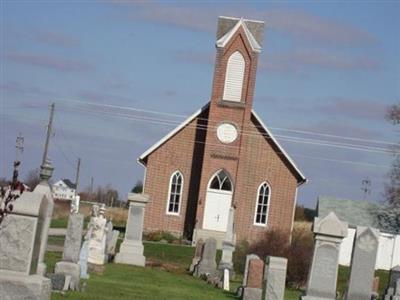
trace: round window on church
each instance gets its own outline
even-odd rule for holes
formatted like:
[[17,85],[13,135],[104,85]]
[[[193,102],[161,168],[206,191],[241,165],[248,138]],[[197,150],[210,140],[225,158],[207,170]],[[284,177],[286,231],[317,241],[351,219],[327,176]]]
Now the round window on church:
[[219,140],[223,143],[229,144],[236,140],[238,134],[237,130],[235,126],[229,123],[223,123],[217,127],[217,136]]

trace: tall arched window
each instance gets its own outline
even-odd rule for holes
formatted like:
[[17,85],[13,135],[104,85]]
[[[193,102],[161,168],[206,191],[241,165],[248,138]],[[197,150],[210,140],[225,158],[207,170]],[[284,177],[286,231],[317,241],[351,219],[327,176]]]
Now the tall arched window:
[[242,100],[242,91],[244,75],[245,67],[245,62],[244,58],[240,52],[236,51],[229,57],[226,70],[225,82],[224,87],[223,100],[239,102]]
[[210,183],[209,188],[211,189],[227,191],[232,191],[232,186],[231,181],[228,175],[224,170],[220,170],[213,178]]
[[263,182],[259,187],[257,195],[257,198],[255,214],[254,224],[259,225],[263,225],[263,226],[267,225],[269,209],[270,202],[270,198],[271,190],[269,185],[265,182]]
[[172,214],[179,215],[182,196],[183,186],[183,177],[182,175],[178,170],[171,175],[170,181],[169,192],[167,210],[167,214]]

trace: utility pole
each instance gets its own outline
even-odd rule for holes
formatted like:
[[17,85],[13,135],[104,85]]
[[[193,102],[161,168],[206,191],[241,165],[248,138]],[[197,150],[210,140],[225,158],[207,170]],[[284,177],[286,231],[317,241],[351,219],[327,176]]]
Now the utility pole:
[[94,179],[95,178],[91,177],[90,190],[90,201],[93,201],[93,187]]
[[79,158],[78,157],[77,166],[76,174],[75,183],[75,199],[76,199],[78,187],[79,176],[80,168],[81,159]]
[[52,132],[52,127],[54,112],[55,105],[53,102],[50,107],[50,113],[49,122],[47,128],[47,133],[44,150],[42,161],[42,166],[44,166],[46,162],[48,153],[49,143]]
[[16,161],[20,161],[20,156],[22,155],[24,148],[23,143],[24,145],[24,138],[20,132],[16,139],[16,144],[15,149],[16,147]]

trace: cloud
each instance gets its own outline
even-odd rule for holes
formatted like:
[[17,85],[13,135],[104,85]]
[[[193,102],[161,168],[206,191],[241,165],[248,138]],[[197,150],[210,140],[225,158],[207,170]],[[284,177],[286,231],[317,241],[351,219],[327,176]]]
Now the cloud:
[[[355,57],[349,54],[341,54],[331,51],[316,49],[301,49],[295,51],[276,54],[267,54],[266,59],[259,61],[259,67],[260,71],[266,71],[275,73],[292,74],[297,75],[307,73],[314,70],[343,71],[379,71],[382,67],[382,62],[376,59],[368,56],[359,56]],[[215,54],[206,52],[184,51],[179,51],[173,54],[173,59],[180,62],[184,62],[192,64],[205,64],[210,65],[214,64],[215,58]]]
[[15,81],[8,81],[10,82],[0,84],[0,90],[2,90],[9,93],[19,94],[30,95],[35,94],[33,95],[50,96],[55,94],[51,92],[43,89],[39,87],[34,86],[19,82]]
[[173,54],[173,59],[177,61],[190,63],[193,64],[207,64],[212,65],[214,62],[215,58],[215,54],[206,52],[185,51],[179,51]]
[[85,91],[81,91],[77,93],[78,98],[84,100],[82,101],[87,101],[101,103],[126,104],[136,103],[139,103],[139,101],[133,98],[114,94],[105,93],[93,91],[89,91],[87,90]]
[[42,54],[33,54],[13,53],[9,53],[6,57],[11,61],[17,63],[26,65],[30,65],[59,71],[70,72],[81,72],[92,71],[96,68],[92,65],[78,60],[69,59],[60,57],[51,56]]
[[322,44],[328,44],[338,46],[362,46],[375,43],[375,39],[371,34],[364,30],[354,26],[337,20],[325,18],[312,13],[296,9],[281,8],[277,9],[262,9],[258,10],[246,8],[240,5],[232,6],[228,8],[224,6],[204,6],[198,7],[181,5],[177,6],[142,3],[129,3],[133,8],[129,16],[132,20],[143,20],[185,28],[187,29],[212,33],[216,31],[216,24],[218,15],[222,13],[228,16],[241,16],[251,19],[264,20],[266,23],[266,27],[284,33],[298,41],[303,40],[310,42]]
[[338,122],[322,121],[324,122],[319,122],[310,126],[298,127],[292,128],[295,130],[301,130],[324,134],[333,135],[344,136],[354,138],[370,139],[374,139],[378,136],[382,136],[382,133],[376,130],[373,130],[368,128],[355,126],[351,124],[342,122]]
[[286,33],[298,40],[304,40],[321,43],[326,43],[344,46],[360,46],[374,43],[375,41],[374,37],[366,31],[351,25],[331,19],[323,18],[317,15],[305,11],[284,9],[274,9],[266,12],[261,12],[259,16],[264,16],[267,25],[273,29]]
[[378,120],[384,120],[387,104],[383,103],[379,101],[375,101],[359,99],[360,100],[342,98],[332,99],[329,103],[320,106],[316,108],[319,111],[326,114],[333,115],[345,116],[353,118],[358,118]]
[[42,43],[60,47],[69,48],[74,47],[79,45],[80,41],[76,38],[72,36],[62,33],[58,32],[42,31],[34,34],[34,40],[40,43]]
[[351,70],[368,71],[378,71],[382,66],[381,62],[378,60],[368,56],[358,56],[356,57],[349,55],[340,54],[336,52],[323,51],[319,49],[302,49],[289,52],[269,55],[266,60],[262,61],[260,64],[260,69],[280,73],[303,73],[306,69],[310,71],[310,68],[329,70],[342,70],[347,71]]

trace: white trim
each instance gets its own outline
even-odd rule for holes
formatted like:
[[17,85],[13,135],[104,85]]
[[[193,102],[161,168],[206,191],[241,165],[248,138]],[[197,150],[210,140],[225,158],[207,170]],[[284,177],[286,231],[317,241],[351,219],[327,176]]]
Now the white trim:
[[304,182],[308,181],[307,180],[306,178],[293,161],[288,154],[282,147],[273,135],[268,129],[267,127],[253,109],[252,108],[252,113],[256,119],[267,133],[275,144],[276,144],[279,149],[284,155],[297,172],[300,175]]
[[256,52],[261,52],[261,47],[249,30],[247,26],[244,21],[246,21],[245,19],[241,18],[235,25],[234,27],[218,40],[216,42],[216,47],[221,48],[225,47],[230,40],[238,29],[242,26],[244,30],[246,36],[253,51]]
[[[270,185],[267,181],[263,181],[259,186],[257,190],[256,201],[255,209],[254,214],[254,218],[253,225],[255,226],[268,227],[269,211],[270,210],[271,198],[272,190]],[[266,184],[268,188],[268,198],[266,215],[266,219],[265,224],[256,222],[258,205],[259,204],[258,201],[261,187],[265,184]]]
[[138,161],[140,163],[144,166],[146,165],[143,162],[144,158],[150,154],[160,146],[163,144],[182,129],[189,123],[203,112],[209,105],[209,103],[208,103],[200,109],[198,110],[184,121],[178,126],[156,143],[143,153],[139,156]]
[[294,205],[292,215],[292,220],[291,233],[290,240],[292,237],[292,233],[294,228],[295,214],[297,203],[298,187],[296,187],[294,199]]
[[[183,173],[179,170],[175,170],[171,175],[170,177],[168,193],[167,198],[166,215],[180,216],[180,214],[182,202],[183,195],[184,181]],[[178,207],[178,211],[177,213],[173,212],[169,212],[170,196],[171,192],[172,180],[175,175],[175,174],[179,173],[182,179],[181,189],[179,203]]]

